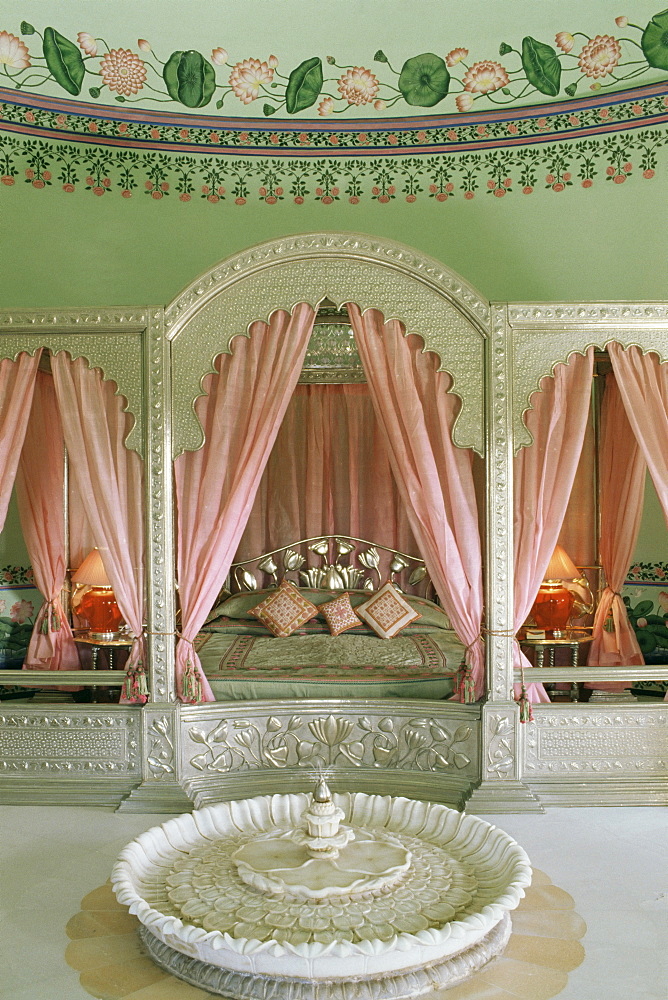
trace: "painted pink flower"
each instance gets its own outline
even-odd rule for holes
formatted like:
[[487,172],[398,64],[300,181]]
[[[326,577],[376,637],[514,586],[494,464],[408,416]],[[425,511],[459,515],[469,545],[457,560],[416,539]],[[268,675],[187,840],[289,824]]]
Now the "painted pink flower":
[[334,107],[334,102],[331,97],[327,97],[322,100],[318,106],[318,114],[321,116],[326,116],[330,115],[333,111]]
[[492,61],[480,61],[469,68],[462,81],[465,91],[472,93],[486,94],[508,85],[509,77],[504,67],[499,63]]
[[259,97],[261,88],[264,84],[271,83],[273,76],[273,70],[267,63],[254,58],[249,58],[234,65],[229,78],[229,83],[235,94],[244,104],[248,104]]
[[6,609],[6,602],[4,599],[0,599],[0,613],[3,613]]
[[659,592],[658,597],[658,602],[662,609],[668,612],[668,592]]
[[570,53],[574,45],[574,36],[570,33],[565,31],[561,31],[556,34],[555,41],[556,45],[565,53]]
[[20,624],[26,621],[34,612],[34,606],[32,602],[23,600],[21,600],[14,603],[11,607],[9,613],[9,617],[14,621]]
[[25,44],[16,36],[4,30],[0,34],[0,63],[15,69],[23,69],[29,67],[31,64],[28,50]]
[[374,101],[374,109],[377,111],[383,111],[386,107],[386,103],[383,99],[379,99]]
[[459,47],[452,50],[447,54],[445,60],[448,67],[454,66],[467,57],[469,53],[468,49]]
[[629,24],[629,20],[627,16],[620,16],[615,18],[615,22],[618,27],[625,27]]
[[218,47],[212,50],[211,57],[212,62],[216,65],[223,65],[227,62],[228,58],[228,51],[221,47]]
[[151,46],[149,42],[145,39],[138,39],[137,45],[140,50],[144,52],[151,52]]
[[458,95],[456,98],[456,104],[458,111],[463,112],[470,111],[473,106],[473,102],[474,100],[470,93],[466,92]]
[[121,49],[113,49],[102,58],[100,65],[100,71],[104,81],[110,90],[126,96],[136,94],[142,87],[147,75],[144,63],[136,54],[129,50]]
[[268,64],[271,69],[275,69],[278,65],[278,58],[274,55],[270,55],[268,60]]
[[79,32],[77,38],[79,46],[88,56],[96,56],[98,51],[97,41],[90,33],[84,32]]
[[621,48],[616,38],[605,36],[597,36],[589,41],[583,48],[579,58],[579,67],[586,76],[596,78],[605,76],[612,72],[617,65],[621,57]]
[[373,101],[379,88],[378,80],[373,73],[362,67],[355,67],[347,70],[338,82],[338,89],[343,98],[351,105],[361,105]]

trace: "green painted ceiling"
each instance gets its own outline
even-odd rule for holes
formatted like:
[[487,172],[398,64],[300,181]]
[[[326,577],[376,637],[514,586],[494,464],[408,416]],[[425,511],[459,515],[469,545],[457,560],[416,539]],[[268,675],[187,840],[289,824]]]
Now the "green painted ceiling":
[[556,5],[530,0],[470,0],[466,4],[436,0],[343,0],[332,5],[316,0],[231,0],[222,3],[116,0],[112,3],[58,3],[33,0],[22,5],[14,2],[0,9],[0,29],[18,40],[0,42],[1,84],[62,98],[196,114],[206,107],[209,114],[253,119],[269,113],[303,119],[334,116],[379,118],[423,115],[435,107],[439,114],[543,103],[566,97],[605,93],[668,80],[668,14],[645,0],[612,5],[608,0],[562,0]]
[[[535,0],[343,0],[333,5],[315,0],[226,0],[222,3],[117,0],[111,3],[0,0],[0,221],[4,235],[0,308],[165,303],[200,272],[224,257],[266,239],[301,231],[345,230],[398,239],[454,268],[492,299],[668,299],[668,13],[647,0],[540,3]],[[258,97],[244,104],[228,85],[235,67],[238,91],[253,96],[254,73],[267,77]]]

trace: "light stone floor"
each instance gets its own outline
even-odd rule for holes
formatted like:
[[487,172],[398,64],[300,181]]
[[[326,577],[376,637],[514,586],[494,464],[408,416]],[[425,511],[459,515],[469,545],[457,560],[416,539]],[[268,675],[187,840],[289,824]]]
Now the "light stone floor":
[[[586,921],[583,961],[569,972],[566,985],[555,990],[539,974],[530,981],[505,982],[503,992],[486,984],[465,996],[480,1000],[501,996],[537,1000],[559,995],[560,1000],[668,1000],[668,811],[660,808],[603,808],[599,809],[552,809],[544,815],[509,815],[483,817],[506,830],[524,846],[536,868],[573,897],[575,912]],[[116,855],[129,839],[167,817],[118,814],[98,809],[47,807],[5,807],[0,810],[0,997],[10,1000],[87,1000],[92,995],[106,999],[126,995],[110,981],[105,985],[103,971],[109,959],[107,934],[120,933],[112,927],[102,932],[99,941],[88,942],[99,950],[97,977],[81,980],[65,957],[83,900],[106,882]],[[155,970],[131,997],[143,1000],[190,1000],[201,993]],[[136,961],[132,934],[128,940],[127,969]],[[455,989],[441,996],[456,999],[464,994]]]

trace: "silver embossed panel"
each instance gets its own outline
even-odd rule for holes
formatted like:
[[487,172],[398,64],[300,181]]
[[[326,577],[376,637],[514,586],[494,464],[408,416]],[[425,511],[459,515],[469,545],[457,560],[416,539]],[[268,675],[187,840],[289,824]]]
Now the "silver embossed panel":
[[634,710],[599,713],[565,714],[542,714],[539,707],[534,725],[526,728],[526,770],[535,774],[596,773],[665,773],[668,769],[668,712],[664,710],[641,712]]
[[128,710],[127,714],[119,712],[104,714],[50,713],[13,713],[0,716],[0,770],[5,773],[54,771],[59,773],[108,772],[120,774],[137,772],[139,765],[139,735],[140,717],[136,711]]

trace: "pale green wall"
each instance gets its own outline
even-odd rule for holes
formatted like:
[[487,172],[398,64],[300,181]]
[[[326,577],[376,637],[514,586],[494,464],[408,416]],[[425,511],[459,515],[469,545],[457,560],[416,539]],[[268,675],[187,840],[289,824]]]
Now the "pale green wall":
[[127,201],[115,194],[99,198],[81,191],[70,195],[54,189],[36,191],[26,184],[0,189],[0,219],[4,236],[0,308],[165,304],[202,271],[227,256],[259,242],[285,234],[326,230],[352,231],[397,239],[433,256],[468,279],[485,297],[495,300],[549,300],[668,299],[668,228],[661,223],[668,200],[668,177],[664,171],[649,182],[636,175],[625,185],[607,184],[601,177],[589,191],[575,186],[559,194],[539,189],[527,196],[516,191],[501,200],[480,191],[471,202],[457,196],[442,205],[423,198],[410,205],[399,198],[390,204],[278,204],[250,203],[243,207],[222,203],[215,206],[198,199],[184,205],[175,197],[156,202],[139,190]]

